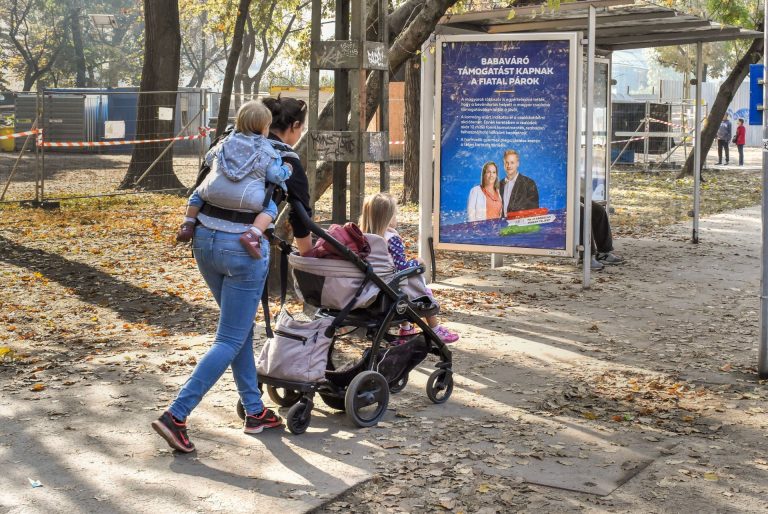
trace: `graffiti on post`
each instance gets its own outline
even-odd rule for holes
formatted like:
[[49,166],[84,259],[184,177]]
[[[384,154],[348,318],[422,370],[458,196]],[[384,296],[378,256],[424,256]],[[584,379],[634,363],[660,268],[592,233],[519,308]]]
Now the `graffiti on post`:
[[353,67],[357,65],[357,60],[359,53],[359,47],[357,42],[337,41],[326,43],[321,45],[316,54],[317,67],[322,68],[330,69],[342,67]]
[[387,160],[388,154],[388,132],[371,132],[365,134],[367,141],[367,155],[364,156],[364,160],[370,162],[378,162]]
[[369,46],[366,50],[368,62],[370,66],[375,67],[382,67],[386,65],[386,54],[383,45],[379,45],[371,47]]
[[352,133],[348,132],[315,132],[310,134],[316,160],[343,161],[350,161],[356,159],[356,148],[355,139]]

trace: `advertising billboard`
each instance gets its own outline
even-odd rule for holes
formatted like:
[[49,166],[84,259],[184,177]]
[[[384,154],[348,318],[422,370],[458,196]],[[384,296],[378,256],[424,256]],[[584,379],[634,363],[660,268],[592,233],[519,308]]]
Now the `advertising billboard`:
[[437,150],[435,181],[435,239],[437,248],[492,252],[573,256],[573,237],[576,135],[576,34],[514,35],[441,36],[437,38],[436,140]]

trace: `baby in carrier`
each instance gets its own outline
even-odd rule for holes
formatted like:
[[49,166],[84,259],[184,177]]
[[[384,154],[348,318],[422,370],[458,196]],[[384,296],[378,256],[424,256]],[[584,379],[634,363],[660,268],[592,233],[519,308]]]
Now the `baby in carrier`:
[[[260,240],[263,233],[277,216],[277,207],[271,196],[267,197],[267,182],[279,185],[285,190],[285,181],[291,176],[292,168],[289,163],[283,163],[280,155],[267,138],[272,120],[271,111],[259,101],[249,101],[241,106],[237,114],[234,131],[206,154],[205,160],[211,167],[211,171],[190,196],[184,219],[176,235],[176,241],[186,242],[192,239],[198,215],[206,215],[205,203],[216,208],[247,213],[258,213],[250,228],[241,235],[240,242],[248,253],[254,258],[261,258]],[[216,216],[211,220],[215,223]]]
[[[396,271],[400,271],[422,264],[416,259],[406,259],[404,243],[396,230],[397,222],[397,201],[390,195],[382,192],[365,197],[360,218],[360,227],[363,232],[379,235],[387,241],[387,247],[395,265]],[[439,338],[445,343],[453,343],[459,339],[459,335],[440,324],[436,315],[426,317],[427,322]],[[410,322],[400,326],[400,336],[412,335],[418,331],[410,325]],[[431,290],[423,284],[424,291],[434,301]],[[423,282],[424,278],[418,277]]]

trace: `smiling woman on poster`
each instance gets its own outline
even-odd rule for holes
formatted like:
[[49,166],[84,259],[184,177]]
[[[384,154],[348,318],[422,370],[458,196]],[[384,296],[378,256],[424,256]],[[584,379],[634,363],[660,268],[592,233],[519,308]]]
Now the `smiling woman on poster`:
[[471,222],[497,218],[501,217],[502,209],[502,202],[499,190],[498,171],[497,165],[492,161],[488,161],[483,165],[481,173],[481,184],[473,187],[470,192],[467,204],[467,220]]

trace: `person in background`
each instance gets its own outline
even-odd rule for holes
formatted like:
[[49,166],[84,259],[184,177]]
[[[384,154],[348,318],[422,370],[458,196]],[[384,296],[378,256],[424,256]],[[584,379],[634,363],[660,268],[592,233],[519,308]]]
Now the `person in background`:
[[[603,270],[605,265],[616,265],[624,263],[624,259],[614,253],[612,233],[608,216],[606,209],[600,204],[593,201],[591,213],[591,227],[592,231],[591,246],[591,268],[594,272]],[[581,220],[584,220],[584,206],[582,197],[580,205]],[[580,243],[583,244],[583,232],[579,226]]]
[[744,162],[744,156],[743,152],[744,146],[746,142],[746,129],[744,125],[744,118],[739,118],[737,122],[736,134],[734,138],[734,141],[737,147],[739,156],[739,166],[743,166]]
[[499,190],[498,169],[496,164],[492,161],[488,161],[483,165],[481,173],[481,184],[472,188],[469,195],[467,206],[467,218],[469,222],[491,219],[497,219],[501,217],[502,211],[502,202]]
[[[718,150],[718,160],[717,165],[725,164],[726,166],[729,162],[729,145],[732,135],[732,126],[727,113],[725,114],[717,132]],[[725,162],[722,161],[723,151],[725,154]]]

